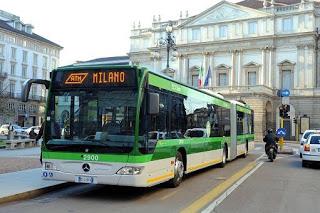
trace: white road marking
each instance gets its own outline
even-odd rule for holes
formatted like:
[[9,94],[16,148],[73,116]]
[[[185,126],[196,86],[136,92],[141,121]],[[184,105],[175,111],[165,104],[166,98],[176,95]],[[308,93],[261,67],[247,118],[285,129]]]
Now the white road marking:
[[257,147],[253,150],[257,151],[262,150],[262,147]]
[[[259,162],[254,169],[251,170],[251,171],[241,178],[234,184],[221,195],[215,200],[205,209],[201,212],[204,213],[209,213],[213,211],[221,202],[237,188],[250,176],[258,169],[262,166],[264,162]],[[259,158],[263,156],[263,155],[259,157]]]

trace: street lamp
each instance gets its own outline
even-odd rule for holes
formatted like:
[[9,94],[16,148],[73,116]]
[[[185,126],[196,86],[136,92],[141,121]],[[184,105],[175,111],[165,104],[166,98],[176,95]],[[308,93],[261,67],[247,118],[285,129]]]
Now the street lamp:
[[[174,36],[172,36],[173,26],[171,21],[168,22],[170,23],[166,26],[165,31],[166,29],[166,37],[165,39],[161,38],[159,42],[159,45],[163,47],[166,47],[167,53],[167,63],[166,68],[169,69],[169,59],[170,49],[173,49],[171,50],[176,51],[176,45],[174,40]],[[176,54],[174,54],[172,55],[176,56]]]

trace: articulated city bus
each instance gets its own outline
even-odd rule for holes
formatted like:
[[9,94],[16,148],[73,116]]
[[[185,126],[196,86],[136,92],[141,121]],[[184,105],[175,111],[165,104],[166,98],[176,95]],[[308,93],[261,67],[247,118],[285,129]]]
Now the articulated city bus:
[[174,187],[180,184],[185,174],[213,165],[218,164],[223,167],[227,161],[232,160],[241,155],[245,157],[249,150],[253,148],[253,111],[245,104],[235,101],[227,101],[220,95],[207,91],[202,91],[177,82],[169,78],[135,66],[126,66],[89,65],[85,66],[67,66],[52,71],[51,81],[32,79],[25,82],[22,100],[27,101],[30,88],[33,84],[43,84],[49,90],[44,128],[42,148],[43,178],[53,180],[62,180],[71,182],[118,185],[142,187],[152,186],[163,182],[167,182]]

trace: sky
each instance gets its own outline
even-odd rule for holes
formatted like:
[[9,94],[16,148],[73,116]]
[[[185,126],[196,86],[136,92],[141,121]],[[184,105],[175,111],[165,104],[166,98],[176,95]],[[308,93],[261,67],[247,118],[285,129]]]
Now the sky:
[[[190,16],[195,15],[205,10],[219,2],[219,0],[199,0],[195,1],[177,0],[163,0],[159,1],[143,0],[113,0],[109,1],[105,0],[0,0],[0,9],[19,16],[21,21],[26,24],[32,24],[34,27],[34,32],[64,47],[60,55],[60,66],[71,64],[77,61],[83,61],[98,58],[125,55],[129,52],[130,42],[130,32],[134,22],[138,23],[140,21],[142,27],[150,27],[152,23],[153,15],[161,15],[162,20],[178,19],[181,10],[184,16],[187,10]],[[231,0],[231,2],[236,2],[239,0]]]

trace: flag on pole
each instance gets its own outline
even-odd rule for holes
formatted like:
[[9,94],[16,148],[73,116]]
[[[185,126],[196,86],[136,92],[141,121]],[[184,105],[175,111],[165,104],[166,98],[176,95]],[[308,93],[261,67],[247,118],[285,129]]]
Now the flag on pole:
[[212,79],[210,64],[208,70],[205,80],[204,85],[205,87],[209,86],[209,81],[211,81],[211,77]]
[[202,87],[203,85],[203,67],[201,64],[201,66],[198,77],[198,88]]

